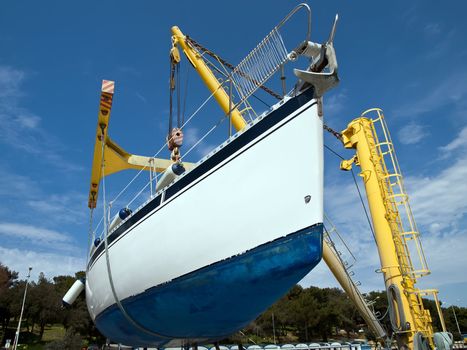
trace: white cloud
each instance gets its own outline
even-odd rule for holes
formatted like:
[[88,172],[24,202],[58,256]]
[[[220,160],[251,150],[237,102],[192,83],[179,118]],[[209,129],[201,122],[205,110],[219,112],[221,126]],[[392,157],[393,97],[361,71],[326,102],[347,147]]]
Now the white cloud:
[[58,275],[73,275],[78,271],[85,270],[85,259],[83,254],[82,257],[73,256],[68,254],[52,253],[43,253],[30,250],[13,248],[8,248],[0,246],[0,252],[1,262],[13,270],[19,272],[19,279],[25,279],[26,277],[29,265],[33,267],[31,275],[33,280],[37,279],[40,272],[43,272],[48,279]]
[[432,274],[421,279],[421,288],[427,288],[432,287],[439,288],[443,293],[443,285],[453,283],[466,283],[467,279],[465,275],[465,270],[463,267],[466,263],[465,251],[467,248],[467,232],[465,229],[454,232],[446,230],[442,238],[436,235],[422,234],[422,241],[429,269],[431,270]]
[[9,236],[15,238],[26,238],[33,243],[38,242],[43,244],[47,244],[62,243],[71,242],[71,238],[69,236],[59,232],[35,226],[15,223],[9,222],[0,222],[0,235]]
[[26,204],[35,211],[46,215],[50,217],[54,217],[56,221],[61,222],[82,223],[86,217],[86,210],[82,204],[87,202],[87,196],[79,193],[70,193],[58,195],[54,194],[44,197],[44,196],[27,199]]
[[[87,203],[87,197],[85,193],[69,192],[58,194],[51,194],[42,190],[39,183],[34,179],[30,177],[12,172],[4,165],[0,163],[0,195],[3,199],[9,201],[9,205],[4,207],[0,214],[0,220],[14,216],[18,222],[22,217],[29,222],[32,220],[49,225],[59,225],[66,223],[80,224],[85,221],[87,214],[87,207],[83,204]],[[18,207],[22,210],[16,211]],[[27,210],[28,208],[33,210]]]
[[332,91],[329,95],[329,97],[324,97],[324,102],[323,111],[326,117],[327,118],[335,116],[343,110],[347,102],[348,98],[347,94],[345,90],[341,89],[333,93]]
[[456,138],[448,144],[445,146],[439,148],[443,152],[451,152],[455,150],[457,150],[461,148],[467,148],[467,127],[464,127]]
[[436,233],[447,228],[455,229],[459,226],[460,220],[464,217],[467,212],[467,157],[457,159],[452,165],[446,168],[439,173],[429,177],[407,177],[406,183],[414,214],[416,218],[423,226],[428,227],[432,233]]
[[7,66],[0,66],[0,99],[4,99],[6,98],[10,99],[19,97],[21,95],[20,90],[20,86],[25,78],[25,74],[23,71],[17,70],[11,67]]
[[24,72],[8,66],[4,66],[0,65],[0,141],[13,148],[23,151],[54,164],[59,168],[70,171],[82,170],[82,167],[72,163],[60,155],[61,151],[64,147],[55,137],[41,128],[40,124],[41,118],[21,105],[22,97],[25,95],[22,88],[22,85],[26,77]]
[[428,130],[427,132],[426,127],[419,124],[413,123],[409,123],[401,128],[398,132],[398,138],[400,143],[408,145],[409,144],[415,144],[421,141],[425,137],[429,135]]
[[16,119],[19,124],[23,127],[27,129],[33,129],[37,127],[38,127],[39,123],[41,120],[41,118],[37,116],[33,115],[27,115],[19,114]]
[[[453,43],[457,42],[458,39],[455,37],[458,35],[457,30],[453,29],[443,33],[443,40],[439,40],[439,35],[441,32],[441,26],[435,24],[429,25],[424,28],[424,32],[427,38],[432,44],[429,49],[422,52],[420,59],[425,60],[432,62],[442,60],[445,56],[446,52],[459,49],[457,46],[453,48]],[[457,57],[461,57],[458,54]]]
[[195,127],[191,127],[183,130],[184,136],[184,141],[183,139],[184,144],[187,148],[191,148],[199,139],[200,137],[199,133],[199,129]]
[[433,234],[440,235],[443,233],[445,236],[453,234],[463,226],[461,222],[466,217],[467,211],[467,143],[466,139],[467,135],[467,127],[464,127],[459,134],[449,143],[446,146],[440,147],[441,152],[451,156],[450,162],[448,167],[444,167],[439,173],[426,177],[417,177],[415,176],[406,178],[406,185],[410,198],[414,214],[419,223]]
[[[40,254],[45,251],[49,252],[52,254],[68,254],[79,251],[84,257],[84,253],[83,249],[78,247],[74,238],[71,237],[68,233],[48,228],[38,225],[18,223],[18,222],[4,222],[0,222],[0,237],[5,249],[7,247],[18,247],[24,249],[28,249],[32,252]],[[4,258],[0,255],[0,261]]]
[[[187,152],[203,137],[200,133],[199,129],[195,127],[192,127],[184,129],[184,142],[185,152]],[[206,142],[206,140],[203,140],[192,149],[196,151],[199,156],[203,157],[211,151],[217,146]],[[192,152],[194,151],[190,151],[190,153]],[[183,157],[183,152],[182,155]]]
[[424,32],[431,37],[432,36],[434,36],[440,33],[441,31],[441,27],[439,23],[428,23],[430,24],[426,24],[424,28]]
[[395,110],[394,115],[401,117],[409,117],[413,118],[429,112],[437,110],[444,106],[449,105],[459,109],[464,109],[464,101],[467,96],[467,84],[464,83],[467,81],[467,72],[461,72],[449,76],[439,81],[429,89],[426,90],[427,92],[419,97],[415,98],[409,96],[405,99],[410,101],[410,103],[405,104]]
[[28,198],[37,194],[38,190],[38,185],[34,180],[27,176],[10,172],[6,168],[4,164],[0,164],[0,195],[4,198],[16,198],[23,199]]

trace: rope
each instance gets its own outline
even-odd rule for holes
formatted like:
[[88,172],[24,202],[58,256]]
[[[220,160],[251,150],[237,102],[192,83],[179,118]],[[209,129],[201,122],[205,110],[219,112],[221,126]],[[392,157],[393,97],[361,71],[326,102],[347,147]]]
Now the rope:
[[98,230],[98,229],[103,221],[104,216],[102,216],[95,229],[94,232],[97,232]]
[[342,160],[344,160],[346,159],[335,151],[325,144],[324,143],[324,147],[332,153]]
[[[376,239],[372,224],[368,214],[367,209],[364,203],[363,197],[359,188],[359,186],[354,173],[353,169],[351,169],[351,171],[354,183],[356,187],[360,200],[361,203],[365,213],[366,219],[375,242],[376,244]],[[324,143],[324,147],[332,153],[342,160],[346,159]]]
[[[184,130],[183,129],[197,114],[209,101],[214,95],[217,91],[216,89],[209,97],[208,97],[188,119],[181,127],[180,129]],[[141,168],[128,184],[123,188],[111,202],[115,202],[128,188],[139,176],[148,166],[146,165],[142,168]],[[153,158],[157,157],[165,148],[167,146],[170,139],[164,143],[161,147],[153,156]]]
[[89,229],[88,232],[88,253],[87,253],[85,269],[87,272],[87,267],[89,262],[91,246],[92,243],[93,245],[94,237],[94,233],[92,229],[93,219],[94,208],[91,208],[90,211]]
[[200,143],[215,129],[225,120],[225,117],[224,117],[215,125],[201,138],[186,152],[184,156],[186,156]]
[[210,130],[187,151],[184,156],[186,156],[201,142],[215,129],[220,125],[224,122],[223,121],[227,119],[230,115],[231,111],[238,107],[239,102],[238,104],[234,105],[228,113],[224,114],[224,115]]
[[[114,284],[112,274],[109,256],[108,229],[107,221],[104,219],[104,223],[105,241],[104,239],[106,261],[107,271],[109,282],[114,299],[120,311],[124,316],[133,326],[142,331],[150,335],[163,338],[173,338],[168,336],[156,333],[146,328],[135,320],[127,313],[117,295]],[[105,179],[105,175],[102,179],[102,194],[103,202],[104,218],[106,215],[106,202]],[[105,147],[105,141],[102,137],[102,162],[101,166],[102,172],[104,175],[105,161],[104,157]]]
[[169,59],[170,60],[169,73],[169,114],[168,133],[169,137],[172,130],[173,125],[173,98],[174,86],[175,82],[174,81],[175,65],[171,56]]
[[189,76],[191,69],[187,69],[186,76],[184,91],[183,105],[182,118],[182,124],[186,123],[185,122],[185,117],[186,105],[188,88]]
[[387,315],[389,311],[389,306],[388,308],[387,306],[386,311],[380,318],[377,318],[378,321],[382,321]]
[[375,244],[376,243],[376,239],[373,227],[371,223],[367,209],[364,203],[362,195],[357,181],[354,172],[352,168],[351,171],[351,172],[355,186],[356,186],[360,201],[364,210],[367,221],[370,228],[370,230],[374,239]]
[[177,64],[176,67],[176,86],[175,86],[177,97],[177,128],[180,128],[181,122],[181,103],[180,98],[181,100],[180,81],[180,64]]
[[[186,152],[183,157],[185,157],[198,145],[213,131],[219,126],[223,123],[223,122],[228,116],[228,114],[225,114],[213,127]],[[127,207],[131,205],[141,194],[149,185],[149,181],[132,199],[128,202]],[[190,117],[185,124],[186,124],[190,121],[192,117]],[[159,174],[158,177],[159,177],[163,174]],[[182,158],[180,158],[180,161],[182,161]],[[202,107],[203,106],[201,106],[198,110]],[[212,94],[210,98],[213,96]],[[205,103],[207,102],[206,100]],[[127,187],[129,186],[128,184]]]
[[[144,186],[143,186],[139,192],[127,203],[126,207],[130,207],[133,203],[141,194],[150,184],[150,182],[149,182]],[[162,174],[161,172],[158,176],[160,177]]]

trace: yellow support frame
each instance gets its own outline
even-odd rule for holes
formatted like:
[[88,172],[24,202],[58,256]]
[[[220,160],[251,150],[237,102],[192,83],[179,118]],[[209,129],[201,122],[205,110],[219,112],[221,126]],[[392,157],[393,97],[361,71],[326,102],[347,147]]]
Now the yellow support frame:
[[337,233],[337,230],[328,217],[325,216],[325,222],[327,222],[326,229],[323,240],[323,250],[322,255],[325,262],[330,270],[353,303],[362,317],[373,333],[378,339],[383,339],[387,335],[378,320],[368,306],[364,298],[353,281],[342,260],[340,255],[335,246],[330,236],[331,232]]
[[[226,115],[230,112],[232,124],[238,132],[247,125],[240,111],[236,108],[232,108],[234,105],[223,87],[206,64],[201,56],[187,41],[185,36],[177,26],[173,26],[172,29],[172,40],[173,46],[180,46],[189,61],[197,72]],[[172,49],[172,54],[175,60],[179,59],[179,55],[176,50]]]
[[[104,80],[102,84],[99,109],[91,177],[88,201],[88,208],[95,208],[98,196],[99,184],[101,178],[110,174],[127,169],[138,169],[149,170],[154,169],[158,172],[162,172],[174,162],[167,160],[134,155],[129,153],[124,150],[108,137],[108,126],[110,118],[114,91],[114,82]],[[176,47],[180,46],[184,53],[225,113],[230,114],[231,122],[237,131],[241,130],[247,125],[241,113],[233,104],[233,102],[223,87],[206,64],[201,56],[187,41],[185,35],[175,25],[172,29],[172,40],[173,46],[171,52],[172,58],[177,64],[180,60],[180,55]],[[104,174],[101,174],[102,170],[102,139],[105,139],[104,158],[106,161]],[[186,170],[193,168],[194,164],[184,162],[183,164]]]
[[[151,170],[157,172],[162,172],[174,162],[170,160],[130,154],[108,137],[108,129],[110,118],[114,92],[114,82],[104,80],[102,84],[99,109],[95,143],[88,200],[88,207],[92,209],[96,207],[100,181],[103,177],[126,169],[147,170]],[[184,162],[183,165],[187,171],[194,167],[193,163]],[[104,157],[102,155],[102,139],[105,139]],[[102,173],[102,164],[103,158],[105,159],[104,175]]]
[[[388,293],[388,298],[393,310],[392,322],[399,328],[396,332],[397,341],[400,348],[414,349],[414,339],[417,333],[421,333],[434,348],[431,314],[423,306],[422,296],[432,294],[440,311],[436,290],[420,290],[415,287],[418,278],[430,274],[419,238],[419,234],[408,202],[408,197],[404,189],[402,176],[394,150],[393,144],[382,113],[381,109],[372,109],[363,113],[361,117],[354,119],[342,133],[344,147],[350,149],[356,149],[356,156],[341,163],[341,170],[350,170],[353,163],[360,166],[372,219],[381,264],[381,268]],[[418,255],[418,262],[419,268],[415,268],[410,252],[409,242]],[[443,329],[445,331],[443,315],[439,313],[440,318]],[[372,113],[376,113],[376,118],[372,119],[367,116]]]

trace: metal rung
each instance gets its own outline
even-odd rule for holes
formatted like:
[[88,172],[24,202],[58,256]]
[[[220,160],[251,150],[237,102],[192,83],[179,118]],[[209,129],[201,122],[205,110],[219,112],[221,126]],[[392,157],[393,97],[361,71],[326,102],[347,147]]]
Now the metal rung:
[[[372,132],[375,136],[376,157],[383,171],[383,180],[380,184],[382,191],[385,195],[389,212],[395,214],[393,218],[390,218],[393,235],[398,236],[402,238],[402,245],[396,247],[397,250],[403,250],[396,253],[401,260],[400,264],[406,270],[406,274],[412,276],[423,276],[429,274],[425,256],[419,238],[419,234],[408,202],[408,198],[403,183],[403,179],[397,159],[394,151],[394,147],[381,110],[379,109],[373,109],[363,113],[362,116],[369,118],[372,122],[371,126]],[[418,264],[417,269],[413,266],[410,254],[408,243],[413,247],[418,257]],[[376,114],[376,118],[370,118],[366,115],[370,113]]]
[[233,84],[242,100],[246,99],[268,80],[287,60],[288,53],[278,29],[274,28],[236,67],[233,71],[231,77]]
[[289,52],[286,47],[280,32],[280,29],[301,9],[305,10],[307,14],[307,33],[304,42],[309,42],[311,33],[311,8],[306,4],[302,3],[295,7],[245,58],[235,67],[230,76],[232,83],[236,90],[242,102],[250,96],[270,78],[289,58]]

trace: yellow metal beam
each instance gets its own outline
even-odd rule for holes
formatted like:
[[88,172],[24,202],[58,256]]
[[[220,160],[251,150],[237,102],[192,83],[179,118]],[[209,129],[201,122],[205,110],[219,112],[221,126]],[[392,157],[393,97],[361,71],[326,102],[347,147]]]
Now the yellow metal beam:
[[[177,26],[173,26],[172,29],[172,37],[173,45],[179,45],[192,65],[208,88],[211,93],[213,93],[214,97],[224,112],[224,113],[228,114],[234,103],[230,101],[229,97],[225,90],[204,61],[199,53],[187,43],[186,38]],[[231,119],[233,125],[237,131],[241,130],[247,125],[240,111],[235,107],[231,112]],[[177,56],[173,59],[177,60]]]
[[[127,169],[148,170],[152,170],[158,172],[162,172],[174,162],[170,160],[130,154],[108,137],[108,127],[110,118],[114,88],[114,82],[104,80],[102,86],[97,128],[92,167],[90,188],[89,192],[88,203],[88,208],[95,208],[98,196],[99,184],[102,177]],[[102,139],[105,139],[104,154],[105,163],[104,174],[102,174]],[[195,165],[184,161],[183,165],[187,171],[191,170]],[[109,86],[111,82],[112,88],[104,92],[104,88]]]
[[379,322],[371,311],[360,293],[348,274],[339,258],[335,252],[330,242],[326,239],[324,239],[323,246],[323,259],[339,283],[358,310],[360,314],[375,336],[379,339],[383,339],[386,335],[386,333]]
[[[104,170],[105,172],[104,176],[106,176],[126,169],[147,170],[152,169],[157,172],[162,172],[166,170],[166,168],[172,165],[174,161],[167,159],[156,158],[150,157],[130,154],[108,137],[106,140],[106,145],[104,153],[104,157],[106,161]],[[194,163],[182,162],[186,170],[190,170],[194,167]]]
[[88,204],[88,208],[95,208],[98,195],[99,184],[101,177],[102,146],[101,140],[106,140],[107,136],[108,124],[110,119],[115,83],[112,81],[103,80],[102,83],[99,108],[95,143],[94,150],[93,161],[89,193]]
[[409,253],[404,246],[405,242],[397,227],[394,227],[395,218],[399,215],[397,208],[392,205],[388,204],[391,196],[388,182],[388,175],[379,150],[377,138],[374,129],[372,120],[364,117],[360,117],[352,121],[342,133],[344,146],[346,148],[356,149],[356,158],[346,162],[341,165],[342,170],[349,170],[353,161],[362,168],[360,175],[363,179],[375,234],[380,261],[390,305],[393,311],[391,318],[397,329],[396,336],[399,348],[414,349],[414,338],[417,332],[428,338],[429,343],[433,346],[431,319],[428,311],[424,309],[418,290],[415,286],[416,280],[407,271],[411,264]]

